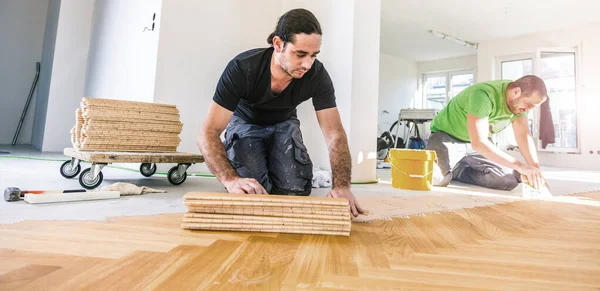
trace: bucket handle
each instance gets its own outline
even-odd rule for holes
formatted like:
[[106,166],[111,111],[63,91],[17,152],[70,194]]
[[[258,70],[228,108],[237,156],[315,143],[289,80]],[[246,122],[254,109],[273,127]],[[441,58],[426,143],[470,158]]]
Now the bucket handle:
[[424,175],[409,174],[400,169],[396,166],[395,166],[393,162],[391,162],[390,165],[397,170],[406,176],[410,177],[411,178],[424,178],[432,173],[433,173],[434,170],[433,169]]
[[[392,160],[391,155],[390,157],[391,152],[389,150],[386,156],[386,158],[390,159],[391,160]],[[438,164],[436,163],[438,163],[438,159],[436,154],[436,159],[434,159],[434,163]],[[436,153],[437,155],[437,152]]]

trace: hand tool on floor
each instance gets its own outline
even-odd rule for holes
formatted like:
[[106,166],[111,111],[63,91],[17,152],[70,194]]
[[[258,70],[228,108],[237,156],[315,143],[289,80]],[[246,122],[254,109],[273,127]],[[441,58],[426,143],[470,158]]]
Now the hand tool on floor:
[[4,191],[4,197],[5,201],[9,202],[18,201],[22,198],[24,198],[25,194],[38,194],[61,193],[67,193],[86,192],[86,189],[63,190],[22,190],[16,187],[7,187]]
[[525,198],[537,199],[542,198],[548,198],[552,197],[552,195],[548,186],[546,182],[545,182],[543,186],[538,189],[534,188],[528,180],[527,176],[523,175],[521,175],[521,179],[523,183],[522,190],[522,197]]
[[109,199],[120,198],[120,191],[88,191],[84,189],[66,190],[21,190],[16,187],[7,187],[4,192],[4,197],[6,202],[18,201],[23,197],[25,201],[32,204],[41,203],[63,202],[74,201]]
[[116,199],[120,198],[120,191],[85,191],[87,192],[71,193],[49,193],[41,195],[35,194],[25,194],[24,200],[31,204],[46,203],[65,202],[78,201],[95,200],[112,199]]

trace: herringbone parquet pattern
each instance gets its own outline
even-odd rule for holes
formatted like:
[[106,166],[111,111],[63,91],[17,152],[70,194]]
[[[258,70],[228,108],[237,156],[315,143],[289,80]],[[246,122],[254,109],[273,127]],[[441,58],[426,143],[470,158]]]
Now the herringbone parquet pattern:
[[[28,221],[0,226],[0,290],[240,290],[244,289],[259,290],[301,289],[320,290],[598,290],[600,286],[600,207],[569,203],[542,201],[521,201],[491,206],[375,222],[371,224],[353,224],[350,237],[307,235],[188,231],[180,229],[182,214],[114,218],[107,222],[79,221]],[[582,194],[585,199],[600,201],[600,192]]]

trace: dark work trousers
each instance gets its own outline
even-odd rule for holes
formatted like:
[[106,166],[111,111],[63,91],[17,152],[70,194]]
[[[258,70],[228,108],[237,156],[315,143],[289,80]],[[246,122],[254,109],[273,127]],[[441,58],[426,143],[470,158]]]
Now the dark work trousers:
[[434,172],[434,186],[447,186],[451,180],[454,180],[469,184],[477,185],[488,188],[503,190],[511,190],[517,187],[520,182],[520,174],[516,171],[504,167],[488,160],[481,155],[473,151],[471,144],[457,139],[444,132],[433,132],[430,137],[426,149],[436,151],[438,168]]
[[308,196],[311,192],[313,171],[313,166],[302,138],[299,120],[294,118],[274,125],[263,126],[246,123],[243,119],[233,116],[226,129],[224,145],[229,161],[240,177],[247,178],[254,178],[263,186],[268,193],[272,194]]

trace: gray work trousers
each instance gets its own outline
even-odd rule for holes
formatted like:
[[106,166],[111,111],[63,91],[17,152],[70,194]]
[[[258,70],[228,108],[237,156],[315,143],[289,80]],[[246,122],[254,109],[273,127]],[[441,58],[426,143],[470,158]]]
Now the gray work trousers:
[[275,194],[308,196],[311,192],[312,186],[313,166],[302,138],[299,120],[294,118],[277,124],[264,126],[247,123],[242,119],[234,115],[226,129],[224,145],[230,163],[240,177],[256,179],[265,189],[269,193]]
[[488,160],[473,150],[470,143],[464,142],[457,139],[444,132],[433,132],[430,137],[426,149],[435,151],[438,159],[436,168],[434,172],[433,182],[435,186],[447,186],[452,179],[461,182],[499,190],[512,190],[517,187],[520,182],[520,174],[517,172],[492,162]]

